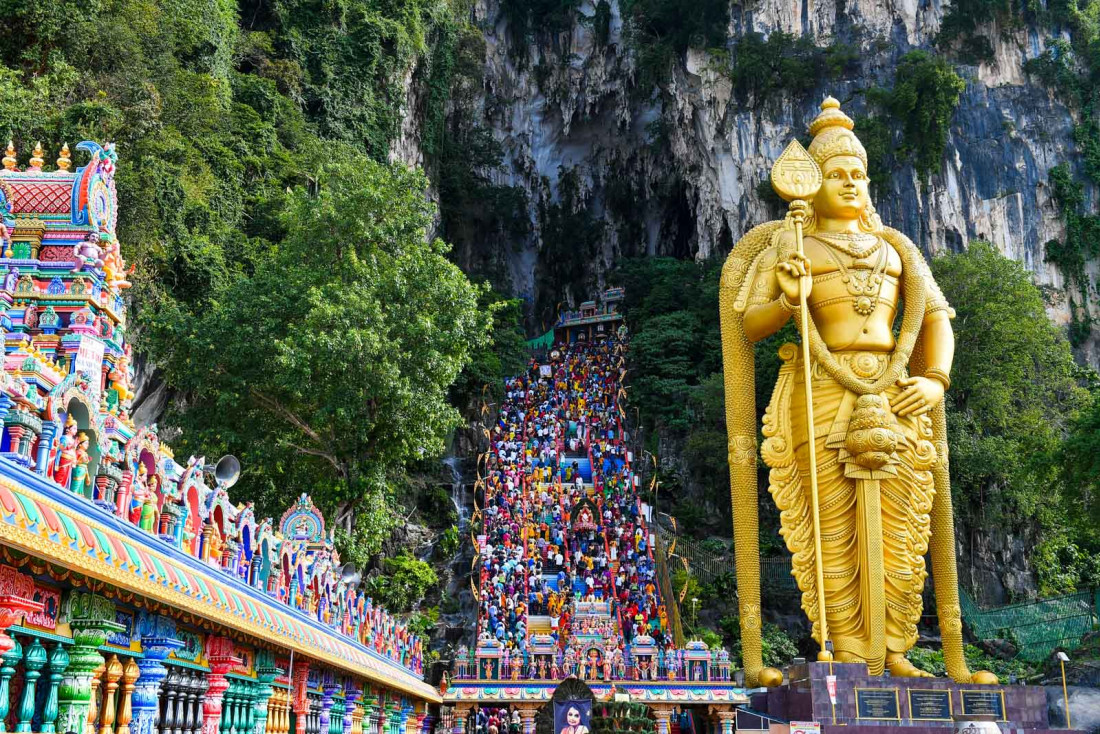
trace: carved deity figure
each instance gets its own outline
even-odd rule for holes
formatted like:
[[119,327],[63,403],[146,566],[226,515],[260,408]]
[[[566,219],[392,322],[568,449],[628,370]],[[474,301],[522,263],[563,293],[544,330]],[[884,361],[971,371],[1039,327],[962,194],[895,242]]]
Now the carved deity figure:
[[86,433],[80,432],[76,438],[76,451],[74,465],[72,470],[71,491],[76,494],[84,494],[88,480],[88,466],[90,462],[90,456],[89,452],[90,440]]
[[158,513],[158,494],[159,478],[154,473],[149,479],[144,501],[142,505],[139,526],[144,530],[152,532],[156,525]]
[[[831,642],[837,662],[866,662],[871,675],[924,676],[905,656],[916,642],[926,575],[924,556],[930,545],[947,673],[959,682],[996,682],[989,672],[970,673],[963,656],[943,402],[953,358],[952,312],[916,245],[899,232],[882,225],[868,196],[867,154],[837,100],[828,97],[810,128],[813,141],[797,162],[789,179],[793,188],[814,176],[821,185],[800,201],[794,193],[789,217],[754,228],[739,241],[723,268],[720,295],[731,484],[745,671],[748,684],[778,685],[782,675],[761,663],[758,524],[756,497],[756,437],[752,343],[778,332],[792,318],[808,341],[813,425],[809,427],[802,351],[789,343],[778,350],[783,363],[764,419],[762,455],[770,470],[770,492],[781,513],[781,534],[793,556],[793,572],[802,593],[802,604],[822,648],[819,660],[831,659],[825,641]],[[813,436],[817,490],[812,490],[809,436]],[[824,599],[827,635],[821,635],[819,599]],[[805,289],[809,317],[803,325],[799,303]]]
[[78,428],[75,419],[69,416],[66,422],[64,432],[59,441],[59,453],[57,466],[53,471],[53,480],[63,488],[68,488],[77,456],[77,434]]

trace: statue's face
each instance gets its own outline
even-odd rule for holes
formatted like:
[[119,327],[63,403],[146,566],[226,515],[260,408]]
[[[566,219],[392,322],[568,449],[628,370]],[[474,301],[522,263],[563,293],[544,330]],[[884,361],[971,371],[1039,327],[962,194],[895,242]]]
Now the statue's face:
[[814,200],[814,208],[817,215],[829,218],[857,219],[869,205],[868,185],[869,181],[864,164],[857,156],[835,156],[828,159],[823,166],[823,183]]

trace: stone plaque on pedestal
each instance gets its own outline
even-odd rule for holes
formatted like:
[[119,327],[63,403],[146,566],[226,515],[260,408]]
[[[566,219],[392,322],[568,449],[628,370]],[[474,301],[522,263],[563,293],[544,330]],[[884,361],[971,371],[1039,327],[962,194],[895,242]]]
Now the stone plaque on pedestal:
[[923,721],[940,721],[949,722],[953,720],[953,709],[950,690],[923,689],[911,688],[908,691],[908,706],[910,718]]
[[858,719],[900,720],[900,708],[897,688],[856,688],[856,715]]
[[[822,734],[856,734],[854,729],[881,734],[884,728],[903,727],[909,731],[900,734],[955,734],[957,718],[984,718],[1000,722],[1001,731],[1023,734],[1064,734],[1065,730],[1053,730],[1048,719],[1046,692],[1039,686],[958,684],[948,678],[909,678],[868,675],[866,665],[851,663],[808,663],[790,667],[787,684],[752,695],[751,709],[780,719],[822,722]],[[836,676],[836,703],[831,703],[826,680],[830,673]]]
[[966,716],[981,715],[991,715],[998,721],[1006,721],[1005,708],[1004,690],[994,690],[990,691],[978,690],[961,690],[962,714]]

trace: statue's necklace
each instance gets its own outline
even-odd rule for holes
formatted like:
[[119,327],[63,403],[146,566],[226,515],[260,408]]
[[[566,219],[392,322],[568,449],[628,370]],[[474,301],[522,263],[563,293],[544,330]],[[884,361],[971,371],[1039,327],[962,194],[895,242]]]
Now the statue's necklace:
[[823,241],[829,245],[855,259],[859,259],[869,256],[881,247],[882,239],[874,234],[862,233],[814,231],[812,236]]
[[[861,250],[862,256],[853,255],[851,251],[838,247],[843,252],[858,260],[879,250],[878,260],[870,270],[863,268],[849,268],[831,250],[829,246],[824,249],[841,272],[841,279],[851,296],[854,310],[861,316],[869,316],[874,312],[883,281],[883,273],[888,262],[887,251],[881,247],[881,239],[872,235],[864,235],[874,238],[877,243]],[[828,245],[834,244],[826,239]]]

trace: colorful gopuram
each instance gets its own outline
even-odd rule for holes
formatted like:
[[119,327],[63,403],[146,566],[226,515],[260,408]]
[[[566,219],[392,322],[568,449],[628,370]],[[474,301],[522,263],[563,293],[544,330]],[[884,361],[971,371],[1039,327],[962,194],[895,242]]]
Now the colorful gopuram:
[[23,168],[9,143],[0,174],[0,322],[5,336],[3,370],[0,374],[0,558],[0,731],[97,734],[429,734],[439,693],[422,681],[423,642],[357,588],[358,576],[342,564],[325,520],[307,496],[301,496],[279,520],[256,518],[251,504],[234,504],[227,493],[233,476],[216,472],[199,456],[179,463],[152,426],[136,427],[129,414],[134,393],[124,296],[129,274],[116,233],[115,149],[85,141],[47,165],[40,145]]
[[628,699],[649,707],[659,734],[667,734],[673,713],[694,709],[702,731],[731,731],[735,706],[748,703],[747,692],[733,683],[728,652],[708,649],[704,642],[676,640],[666,605],[677,602],[654,557],[651,508],[640,500],[632,456],[622,423],[624,393],[621,383],[626,335],[616,306],[622,290],[607,291],[601,305],[589,301],[576,313],[563,314],[555,328],[556,339],[544,360],[532,359],[525,373],[506,381],[505,395],[478,481],[478,633],[475,649],[460,649],[455,662],[455,679],[446,692],[447,720],[454,719],[454,734],[462,734],[472,708],[511,706],[520,712],[523,734],[534,732],[536,712],[550,701],[564,680],[583,680],[597,700]]

